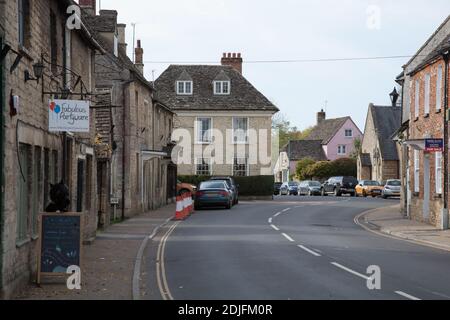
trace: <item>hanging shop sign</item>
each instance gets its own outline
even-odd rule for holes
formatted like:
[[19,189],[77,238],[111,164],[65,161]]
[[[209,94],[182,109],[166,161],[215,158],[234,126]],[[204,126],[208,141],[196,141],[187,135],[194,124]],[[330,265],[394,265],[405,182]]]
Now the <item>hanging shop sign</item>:
[[71,132],[88,133],[90,128],[90,115],[89,111],[90,105],[90,101],[74,100],[51,100],[49,103],[49,132]]

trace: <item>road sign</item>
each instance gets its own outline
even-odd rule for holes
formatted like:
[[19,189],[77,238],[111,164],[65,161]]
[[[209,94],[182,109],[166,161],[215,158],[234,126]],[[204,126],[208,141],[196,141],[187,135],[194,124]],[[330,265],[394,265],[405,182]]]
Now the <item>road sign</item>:
[[443,152],[444,144],[444,140],[442,139],[426,139],[425,142],[425,152]]

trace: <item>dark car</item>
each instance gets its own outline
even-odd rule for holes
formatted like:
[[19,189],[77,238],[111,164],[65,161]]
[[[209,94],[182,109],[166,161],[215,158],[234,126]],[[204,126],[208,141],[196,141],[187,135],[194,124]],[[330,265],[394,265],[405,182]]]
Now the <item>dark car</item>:
[[282,185],[280,189],[280,194],[283,195],[298,195],[298,182],[291,181],[293,182],[287,182]]
[[355,189],[359,182],[355,177],[345,176],[339,177],[332,177],[322,185],[321,195],[325,196],[329,194],[332,194],[339,197],[345,194],[348,194],[352,196],[356,196],[356,192]]
[[232,177],[214,177],[209,180],[214,181],[225,181],[231,190],[233,194],[233,205],[237,205],[239,202],[239,186]]
[[202,182],[199,187],[196,193],[195,202],[195,208],[200,209],[203,207],[226,207],[227,209],[231,209],[233,202],[233,194],[227,183],[224,181],[221,180],[217,181],[210,181]]
[[280,182],[278,182],[274,184],[274,195],[279,195],[281,190],[281,186],[284,184]]
[[321,195],[321,183],[316,181],[304,181],[300,183],[299,188],[299,194],[300,196],[304,195],[313,196],[317,195]]

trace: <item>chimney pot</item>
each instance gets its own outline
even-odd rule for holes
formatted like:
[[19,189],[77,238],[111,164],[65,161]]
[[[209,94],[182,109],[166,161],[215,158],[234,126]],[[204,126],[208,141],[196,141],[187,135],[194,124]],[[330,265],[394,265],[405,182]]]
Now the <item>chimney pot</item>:
[[240,73],[242,74],[242,69],[243,61],[242,56],[239,52],[239,54],[235,53],[227,53],[226,55],[225,53],[221,60],[221,64],[224,66],[230,66]]
[[322,122],[326,120],[326,114],[323,109],[321,111],[317,113],[317,125],[321,124]]
[[79,0],[79,6],[84,9],[85,9],[88,14],[92,16],[95,16],[96,14],[96,0]]
[[137,41],[137,46],[135,49],[135,65],[142,74],[144,73],[144,69],[143,56],[144,51],[142,47],[141,41],[139,38]]

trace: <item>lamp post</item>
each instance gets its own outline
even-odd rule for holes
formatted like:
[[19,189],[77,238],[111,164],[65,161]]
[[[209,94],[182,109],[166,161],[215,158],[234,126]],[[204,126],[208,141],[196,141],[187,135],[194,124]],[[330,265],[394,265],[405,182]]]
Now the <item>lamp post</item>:
[[39,82],[43,75],[45,67],[43,63],[41,62],[37,62],[39,63],[35,63],[32,67],[33,67],[34,78],[32,78],[28,70],[25,71],[25,82],[31,81],[35,81]]
[[391,103],[392,101],[392,107],[396,107],[397,106],[397,102],[399,97],[399,93],[398,93],[396,88],[394,88],[393,92],[390,93]]

